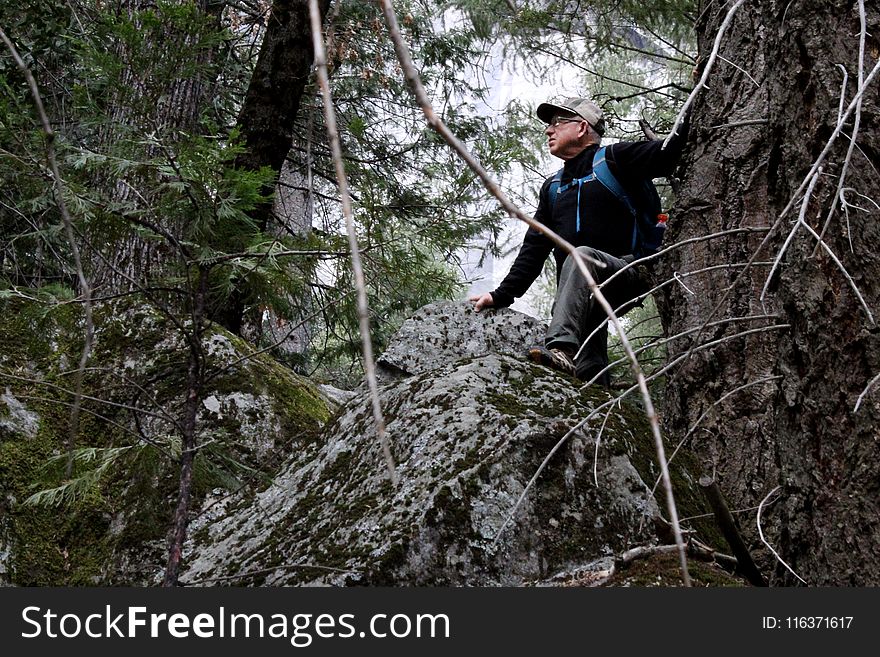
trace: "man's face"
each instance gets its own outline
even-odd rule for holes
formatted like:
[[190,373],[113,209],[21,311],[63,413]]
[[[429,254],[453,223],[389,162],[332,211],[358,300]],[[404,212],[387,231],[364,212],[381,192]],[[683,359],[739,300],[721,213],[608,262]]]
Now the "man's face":
[[570,159],[582,151],[586,145],[582,142],[588,130],[587,122],[580,117],[569,113],[557,113],[546,128],[545,133],[548,137],[548,147],[551,154],[564,160]]

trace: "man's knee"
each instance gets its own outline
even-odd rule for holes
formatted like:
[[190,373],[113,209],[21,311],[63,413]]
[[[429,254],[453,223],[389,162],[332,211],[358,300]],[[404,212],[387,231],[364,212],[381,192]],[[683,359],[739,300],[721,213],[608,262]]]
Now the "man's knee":
[[[595,264],[604,262],[603,261],[601,252],[591,247],[585,246],[579,246],[574,251],[583,261],[589,271],[593,274],[600,265]],[[580,271],[575,257],[570,257],[564,262],[562,276],[566,277],[575,271]]]
[[581,246],[574,249],[580,256],[588,261],[600,262],[600,263],[604,261],[604,254],[596,249],[588,246]]
[[580,246],[575,249],[580,255],[586,258],[591,258],[595,260],[599,260],[602,259],[597,256],[602,252],[597,249],[595,249],[591,246]]

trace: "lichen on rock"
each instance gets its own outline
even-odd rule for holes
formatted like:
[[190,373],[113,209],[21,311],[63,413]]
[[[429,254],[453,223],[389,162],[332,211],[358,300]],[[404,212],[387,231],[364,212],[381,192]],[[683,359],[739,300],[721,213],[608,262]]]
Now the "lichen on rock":
[[[513,312],[475,314],[462,303],[427,306],[405,324],[378,362],[393,365],[379,393],[400,485],[391,487],[366,394],[350,400],[311,448],[292,456],[274,482],[256,495],[231,506],[228,514],[201,528],[198,538],[188,545],[187,584],[312,585],[518,585],[654,540],[652,521],[661,512],[633,461],[646,461],[650,455],[633,456],[651,443],[648,424],[635,408],[599,414],[592,412],[612,398],[601,388],[580,389],[573,379],[524,360],[519,353],[541,328],[531,320],[511,323],[511,333],[504,335],[505,317]],[[465,347],[455,343],[462,335],[479,336]],[[541,474],[531,482],[546,458]]]
[[[153,584],[166,559],[166,535],[177,491],[179,436],[174,422],[184,394],[186,352],[183,337],[169,318],[154,309],[131,302],[95,304],[95,342],[85,375],[75,453],[85,455],[76,459],[72,480],[64,476],[74,373],[83,342],[84,328],[81,309],[7,300],[0,321],[0,377],[5,392],[0,399],[0,583],[28,585]],[[196,507],[217,485],[235,489],[239,480],[268,478],[298,441],[308,441],[329,418],[328,407],[313,385],[216,326],[209,325],[203,344],[209,376],[202,396],[194,488]],[[24,504],[35,492],[54,492],[37,506]]]

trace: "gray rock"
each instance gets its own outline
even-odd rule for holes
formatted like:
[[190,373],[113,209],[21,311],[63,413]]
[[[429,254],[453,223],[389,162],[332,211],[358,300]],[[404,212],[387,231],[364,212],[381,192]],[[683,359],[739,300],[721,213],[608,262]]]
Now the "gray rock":
[[381,380],[393,380],[402,376],[421,374],[466,358],[472,358],[492,353],[522,357],[529,345],[543,341],[547,326],[540,321],[510,309],[487,309],[478,313],[474,311],[470,302],[443,301],[424,306],[405,322],[391,339],[386,350],[377,361],[377,374]]
[[[651,523],[644,520],[658,513],[657,505],[630,460],[630,455],[651,447],[649,431],[640,413],[625,406],[612,409],[603,432],[594,481],[595,434],[605,417],[604,411],[583,431],[573,431],[513,514],[515,505],[539,466],[561,438],[609,396],[600,389],[578,390],[571,379],[516,357],[491,354],[389,383],[381,388],[381,400],[400,483],[395,490],[391,485],[371,417],[370,401],[350,402],[317,443],[293,456],[271,486],[251,498],[238,500],[226,515],[200,527],[188,545],[182,581],[192,585],[223,582],[274,585],[518,585],[597,560],[651,538]],[[495,539],[511,512],[514,520]]]
[[0,407],[0,437],[5,433],[23,435],[31,438],[35,437],[39,429],[39,416],[26,408],[12,393],[8,387],[5,393],[0,396],[0,402],[4,403]]
[[330,408],[335,410],[344,405],[359,394],[352,391],[343,390],[327,384],[318,384],[316,387]]
[[[64,349],[75,356],[66,360],[75,363],[82,345],[81,314],[64,310],[10,313],[0,317],[0,333],[5,347],[0,356],[4,371],[27,370],[32,384],[23,385],[11,377],[7,394],[0,393],[0,547],[0,585],[153,585],[167,560],[167,534],[179,490],[179,413],[186,389],[187,346],[171,321],[156,311],[129,301],[95,306],[95,341],[86,377],[77,446],[95,452],[77,468],[78,483],[69,483],[62,468],[45,468],[53,453],[64,453],[69,434],[69,395],[56,385],[32,387],[39,382],[54,384],[64,368]],[[245,341],[212,325],[204,335],[205,367],[210,376],[200,400],[192,516],[200,506],[207,517],[223,507],[220,493],[205,499],[207,487],[236,490],[251,480],[269,481],[292,451],[299,451],[299,441],[313,442],[331,416],[324,400],[311,383],[274,361],[268,354],[255,352]],[[17,318],[24,313],[39,317],[40,343],[22,341]],[[43,491],[47,505],[59,498],[63,486],[67,500],[76,495],[76,505],[27,507],[22,504],[34,491]],[[26,395],[43,397],[38,416],[24,405]],[[55,412],[43,412],[54,400],[58,400]],[[131,413],[135,406],[144,410],[142,414]]]

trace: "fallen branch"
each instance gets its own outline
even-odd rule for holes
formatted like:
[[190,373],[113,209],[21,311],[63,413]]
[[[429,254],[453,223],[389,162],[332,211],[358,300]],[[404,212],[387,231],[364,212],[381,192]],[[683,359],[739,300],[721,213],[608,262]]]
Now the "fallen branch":
[[758,569],[739,531],[720,490],[715,481],[710,477],[702,477],[699,481],[699,485],[703,491],[706,498],[713,510],[717,522],[726,540],[737,560],[737,570],[751,583],[756,586],[767,587],[767,582]]

